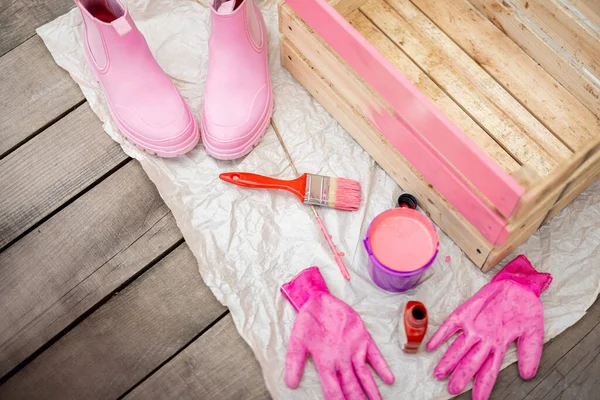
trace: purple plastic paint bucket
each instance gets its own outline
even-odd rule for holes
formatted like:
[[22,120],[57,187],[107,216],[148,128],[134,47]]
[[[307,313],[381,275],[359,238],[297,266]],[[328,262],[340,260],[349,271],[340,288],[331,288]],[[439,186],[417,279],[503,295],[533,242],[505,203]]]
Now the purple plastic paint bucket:
[[386,291],[395,292],[402,292],[414,288],[418,283],[422,275],[432,264],[438,252],[439,240],[437,232],[432,222],[424,215],[416,210],[416,200],[412,196],[402,195],[399,200],[400,207],[383,212],[374,219],[369,226],[364,243],[369,258],[368,265],[368,273],[375,284]]

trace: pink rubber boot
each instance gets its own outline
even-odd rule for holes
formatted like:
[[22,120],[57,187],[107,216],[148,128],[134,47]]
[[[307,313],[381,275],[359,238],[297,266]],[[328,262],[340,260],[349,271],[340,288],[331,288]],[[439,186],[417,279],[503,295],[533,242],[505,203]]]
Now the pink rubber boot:
[[238,1],[239,5],[235,6],[236,0],[212,0],[211,26],[212,32],[209,42],[209,62],[204,105],[202,112],[201,131],[204,145],[208,153],[217,159],[228,160],[239,158],[248,154],[261,139],[266,131],[273,108],[273,99],[268,66],[268,41],[266,28],[260,11],[253,0]]
[[151,53],[143,36],[136,27],[125,6],[117,0],[75,0],[84,21],[84,46],[88,65],[99,82],[106,97],[114,122],[125,137],[139,148],[162,157],[173,157],[184,154],[196,146],[199,136],[197,124],[189,108],[169,78],[159,66]]

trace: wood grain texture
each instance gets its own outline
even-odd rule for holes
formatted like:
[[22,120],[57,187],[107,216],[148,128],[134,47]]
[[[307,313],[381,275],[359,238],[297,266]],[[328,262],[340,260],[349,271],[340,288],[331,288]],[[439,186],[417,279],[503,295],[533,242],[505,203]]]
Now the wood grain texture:
[[114,291],[180,240],[182,237],[170,212],[137,161],[130,162],[0,254],[0,364],[0,377],[6,374],[101,300]]
[[361,7],[361,11],[417,64],[464,109],[498,142],[516,159],[532,168],[542,177],[546,176],[562,162],[570,157],[571,153],[563,144],[462,50],[411,3],[407,0],[390,0],[390,5],[381,0],[371,0]]
[[4,384],[0,389],[0,398],[13,398],[98,399],[117,398],[159,366],[189,342],[226,310],[213,296],[198,272],[198,263],[184,243],[102,306]]
[[329,0],[329,3],[342,15],[346,16],[359,8],[359,7],[368,0]]
[[593,11],[598,15],[600,15],[600,2],[597,1],[599,0],[578,0],[588,8]]
[[[516,362],[502,371],[500,371],[491,399],[533,399],[537,400],[554,399],[571,399],[590,400],[598,398],[597,394],[600,389],[598,385],[598,365],[600,336],[600,300],[596,300],[584,317],[564,332],[544,345],[542,357],[536,376],[528,381],[523,380],[519,375]],[[460,400],[471,400],[471,390],[456,398]]]
[[458,244],[474,263],[480,266],[484,263],[493,246],[451,206],[408,162],[397,150],[386,141],[383,137],[366,119],[356,112],[323,76],[293,46],[286,37],[282,42],[281,50],[282,62],[284,66],[315,98],[355,138],[359,144],[369,152],[375,160],[403,189],[412,193],[421,200],[421,206],[428,216]]
[[600,85],[592,78],[584,73],[581,68],[565,58],[561,51],[556,49],[548,43],[538,29],[529,26],[517,10],[506,1],[498,0],[469,0],[469,2],[532,57],[537,62],[597,116],[600,117]]
[[355,12],[349,16],[349,22],[383,54],[414,84],[430,99],[468,136],[503,168],[510,173],[514,172],[520,168],[519,164],[496,142],[433,81],[378,29],[361,12]]
[[[577,17],[579,20],[579,24],[583,26],[589,33],[598,38],[600,38],[600,14],[593,9],[590,5],[586,4],[586,0],[556,0],[557,4],[562,7],[565,13],[572,14],[572,17]],[[600,2],[596,2],[598,9],[600,9]]]
[[62,15],[75,6],[73,0],[5,0],[0,3],[0,57],[27,40],[35,34],[35,29],[44,24]]
[[0,186],[2,190],[0,194],[0,249],[46,216],[71,199],[128,158],[118,145],[103,130],[102,125],[86,102],[75,110],[0,161]]
[[178,399],[242,399],[247,400],[270,399],[262,375],[260,366],[249,347],[237,332],[230,313],[221,320],[145,381],[127,396],[125,400]]
[[572,176],[570,181],[561,194],[560,198],[549,212],[544,222],[548,221],[556,215],[585,190],[597,180],[600,178],[600,148],[596,153],[592,154],[578,169]]
[[415,5],[470,56],[474,61],[492,76],[528,110],[573,151],[583,147],[591,138],[600,134],[600,120],[583,105],[507,36],[480,13],[466,0],[411,0]]
[[[57,66],[40,38],[36,35],[0,59],[0,111],[0,157],[41,129],[45,127],[84,100],[83,94],[67,72]],[[7,30],[0,20],[0,36]]]
[[557,51],[564,50],[579,63],[598,79],[600,75],[600,42],[596,33],[587,26],[576,14],[569,12],[567,7],[556,0],[509,0],[527,19],[525,23],[540,29],[548,36],[548,42],[553,44]]

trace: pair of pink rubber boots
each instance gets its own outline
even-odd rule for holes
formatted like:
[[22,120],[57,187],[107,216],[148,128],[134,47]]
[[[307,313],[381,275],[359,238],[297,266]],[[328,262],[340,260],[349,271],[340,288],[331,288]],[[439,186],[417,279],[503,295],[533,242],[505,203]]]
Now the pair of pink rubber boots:
[[[162,157],[175,157],[186,153],[195,147],[199,140],[198,125],[190,109],[169,78],[154,59],[143,36],[133,22],[126,7],[118,0],[75,0],[84,21],[84,46],[88,65],[99,82],[107,100],[114,121],[123,135],[139,148]],[[268,68],[267,31],[260,11],[253,0],[212,0],[211,22],[212,32],[209,42],[209,61],[204,104],[201,114],[201,130],[203,143],[208,153],[217,159],[230,160],[245,156],[257,145],[267,129],[273,106],[272,92]]]

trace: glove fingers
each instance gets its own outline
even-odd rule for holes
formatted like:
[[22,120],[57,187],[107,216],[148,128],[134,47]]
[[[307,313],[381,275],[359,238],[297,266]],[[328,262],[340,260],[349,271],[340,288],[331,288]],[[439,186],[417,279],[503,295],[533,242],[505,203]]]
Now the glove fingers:
[[465,333],[459,335],[453,343],[449,347],[438,363],[434,370],[434,376],[438,379],[442,379],[449,375],[457,366],[462,359],[475,343],[473,340],[467,340]]
[[354,370],[364,391],[370,400],[381,400],[382,398],[372,374],[370,369],[367,365],[364,359],[360,360],[355,357],[353,361]]
[[366,400],[363,390],[360,384],[355,375],[353,370],[352,365],[349,365],[346,370],[340,372],[340,375],[342,390],[345,396],[346,400]]
[[285,371],[285,381],[287,386],[292,389],[297,388],[301,380],[306,359],[308,355],[308,350],[301,338],[301,336],[296,335],[296,329],[293,329],[289,342],[286,358]]
[[369,342],[367,348],[367,360],[376,372],[382,379],[385,383],[390,384],[394,383],[394,376],[392,372],[380,351],[377,346],[371,338],[369,338]]
[[340,385],[338,377],[335,371],[324,366],[317,362],[317,369],[319,373],[320,378],[325,400],[345,400],[345,397]]
[[431,338],[428,342],[426,347],[428,351],[432,351],[437,348],[451,336],[459,330],[460,328],[459,324],[455,320],[452,315],[440,326],[440,327]]
[[448,384],[448,391],[452,394],[459,394],[473,378],[486,360],[491,350],[488,346],[481,342],[479,342],[473,346],[460,362],[453,372]]
[[473,386],[472,399],[475,400],[487,400],[490,396],[500,370],[504,356],[504,351],[492,353],[489,355],[480,369],[476,374]]
[[518,366],[520,375],[524,379],[531,379],[536,375],[543,349],[543,339],[544,335],[543,326],[543,314],[540,319],[541,323],[536,321],[536,326],[531,329],[520,337],[517,342],[518,356]]

